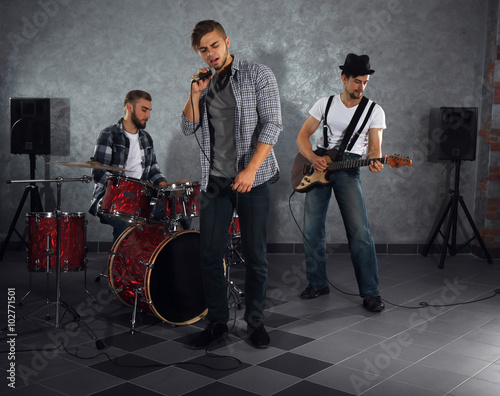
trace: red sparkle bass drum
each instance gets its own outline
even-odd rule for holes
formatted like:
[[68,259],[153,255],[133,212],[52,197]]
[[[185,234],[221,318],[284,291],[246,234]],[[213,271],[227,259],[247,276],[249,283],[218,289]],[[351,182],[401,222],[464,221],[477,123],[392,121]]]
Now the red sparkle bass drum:
[[113,247],[108,262],[108,277],[111,289],[119,300],[126,305],[133,307],[137,293],[137,307],[153,313],[163,321],[176,325],[186,325],[196,322],[206,315],[207,311],[203,291],[200,255],[200,231],[189,230],[183,231],[168,231],[161,225],[153,224],[142,227],[130,227],[118,238]]

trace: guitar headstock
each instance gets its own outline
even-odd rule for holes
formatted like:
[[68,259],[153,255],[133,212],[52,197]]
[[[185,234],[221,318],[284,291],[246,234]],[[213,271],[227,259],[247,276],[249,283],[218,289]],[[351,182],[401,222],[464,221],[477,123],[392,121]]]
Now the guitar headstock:
[[386,159],[386,163],[395,168],[399,168],[404,166],[408,166],[411,167],[412,165],[412,161],[411,157],[399,155],[400,154],[394,154],[396,155],[388,156]]

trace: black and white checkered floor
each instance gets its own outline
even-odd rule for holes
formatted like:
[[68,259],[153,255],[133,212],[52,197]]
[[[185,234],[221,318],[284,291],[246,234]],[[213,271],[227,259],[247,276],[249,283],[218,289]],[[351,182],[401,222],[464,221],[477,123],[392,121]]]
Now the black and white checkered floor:
[[[107,265],[107,254],[88,253],[87,288],[98,302],[94,303],[85,292],[83,271],[63,273],[61,277],[61,302],[57,318],[55,304],[48,304],[50,319],[46,318],[46,289],[52,301],[56,299],[55,274],[32,273],[32,290],[21,306],[17,304],[29,289],[24,253],[8,251],[1,263],[1,288],[4,301],[0,308],[2,325],[1,367],[5,370],[0,394],[40,396],[51,395],[128,395],[305,395],[403,395],[407,396],[464,395],[499,396],[500,389],[500,268],[498,259],[492,264],[471,255],[459,255],[447,258],[444,269],[437,269],[438,256],[398,255],[379,255],[380,286],[387,308],[382,314],[371,314],[362,308],[360,298],[333,290],[329,295],[307,301],[300,300],[297,296],[306,285],[302,254],[269,254],[269,284],[265,323],[271,337],[271,347],[261,350],[254,349],[246,340],[246,328],[241,320],[242,310],[232,308],[231,334],[228,341],[206,351],[195,351],[185,345],[190,336],[206,326],[204,319],[185,326],[171,326],[150,312],[138,312],[136,320],[136,332],[131,332],[132,310],[109,293],[106,277],[93,281]],[[332,283],[344,291],[355,293],[356,285],[348,254],[332,254],[329,259],[328,274]],[[231,272],[233,281],[241,287],[244,270],[235,264]],[[468,304],[457,304],[479,299],[484,300]]]

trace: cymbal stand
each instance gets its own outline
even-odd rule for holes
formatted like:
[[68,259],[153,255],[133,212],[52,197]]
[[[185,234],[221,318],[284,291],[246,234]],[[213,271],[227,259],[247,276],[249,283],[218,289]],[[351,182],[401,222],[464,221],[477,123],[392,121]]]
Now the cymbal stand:
[[[244,298],[245,294],[241,289],[237,287],[235,283],[230,279],[230,271],[232,266],[238,264],[244,264],[245,262],[242,256],[237,248],[241,240],[240,233],[228,233],[226,253],[225,255],[226,273],[226,280],[228,291],[228,297],[233,296],[235,301],[234,305],[236,305],[238,309],[242,309],[242,302]],[[231,231],[235,230],[235,216],[233,216],[233,220],[230,227]]]
[[[84,176],[81,178],[68,178],[56,177],[55,179],[43,180],[12,180],[7,183],[50,183],[54,182],[57,183],[57,189],[56,208],[55,212],[56,216],[56,231],[57,235],[56,248],[56,301],[50,304],[48,300],[46,306],[48,314],[49,305],[55,305],[56,309],[55,322],[55,327],[60,327],[60,314],[59,309],[62,305],[66,310],[72,314],[75,320],[79,319],[79,314],[67,304],[61,300],[61,277],[60,279],[61,271],[61,222],[62,212],[61,208],[62,194],[61,194],[63,182],[71,182],[76,181],[88,183],[92,180],[90,176]],[[51,270],[50,269],[49,263],[47,263],[47,271]],[[37,310],[30,315],[34,315],[38,310]]]

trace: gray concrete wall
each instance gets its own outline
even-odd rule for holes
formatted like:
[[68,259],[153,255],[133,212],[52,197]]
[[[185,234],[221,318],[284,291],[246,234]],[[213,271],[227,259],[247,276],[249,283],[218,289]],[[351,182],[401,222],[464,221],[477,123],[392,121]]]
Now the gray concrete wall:
[[[193,26],[201,19],[215,19],[221,22],[231,40],[231,52],[239,57],[266,64],[275,72],[280,87],[284,130],[275,149],[281,168],[281,178],[272,188],[272,207],[269,243],[301,243],[301,235],[293,220],[289,205],[291,166],[297,150],[295,139],[309,109],[319,97],[341,92],[340,66],[349,52],[369,54],[375,72],[365,93],[385,109],[388,127],[384,134],[383,151],[389,155],[397,153],[413,157],[413,168],[387,169],[375,175],[363,169],[363,185],[373,233],[377,243],[406,244],[425,243],[439,210],[448,198],[450,163],[428,160],[437,147],[430,132],[430,111],[441,106],[480,106],[488,3],[484,0],[355,0],[260,0],[191,0],[141,0],[74,1],[70,0],[2,0],[0,4],[0,133],[3,143],[0,148],[0,211],[1,215],[0,234],[6,234],[24,189],[24,185],[6,185],[6,179],[27,179],[29,175],[29,156],[10,154],[10,130],[9,97],[50,97],[52,102],[52,155],[37,157],[37,178],[78,177],[91,172],[77,168],[48,166],[47,161],[79,162],[88,160],[92,154],[95,140],[100,130],[116,122],[123,114],[122,101],[126,92],[132,89],[144,89],[153,95],[153,112],[147,128],[153,137],[160,166],[170,181],[188,178],[200,180],[198,147],[195,138],[181,135],[178,118],[188,94],[190,76],[204,63],[190,47],[189,38]],[[62,209],[69,212],[87,211],[93,184],[64,183]],[[476,189],[477,162],[463,162],[461,191],[469,208],[473,212]],[[328,217],[328,243],[340,243],[346,240],[338,211],[333,204]],[[111,241],[111,230],[89,215],[88,241]],[[55,184],[41,187],[45,210],[52,211],[55,204]],[[293,214],[301,224],[304,195],[295,194],[290,201]]]

